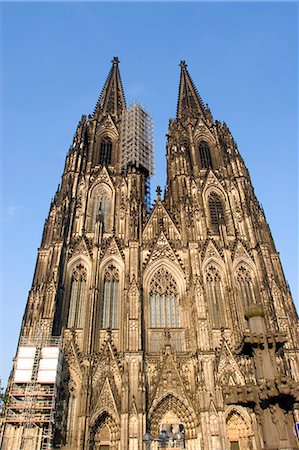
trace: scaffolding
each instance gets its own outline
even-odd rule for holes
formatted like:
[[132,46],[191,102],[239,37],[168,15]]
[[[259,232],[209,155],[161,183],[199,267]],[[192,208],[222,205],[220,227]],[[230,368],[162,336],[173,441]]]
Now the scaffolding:
[[121,159],[121,165],[124,170],[130,165],[144,169],[149,177],[154,174],[154,155],[153,132],[153,121],[151,117],[139,103],[135,102],[124,110],[122,122]]
[[0,442],[2,450],[41,450],[52,449],[54,435],[55,417],[55,409],[57,402],[57,390],[60,383],[60,377],[62,365],[62,339],[54,337],[45,337],[40,333],[36,338],[21,338],[19,344],[7,393],[7,397],[2,420],[2,434]]

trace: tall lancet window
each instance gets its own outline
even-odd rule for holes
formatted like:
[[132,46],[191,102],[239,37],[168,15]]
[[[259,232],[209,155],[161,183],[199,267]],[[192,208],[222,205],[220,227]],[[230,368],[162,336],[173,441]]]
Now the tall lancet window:
[[112,142],[110,138],[106,137],[102,139],[100,144],[99,161],[99,165],[109,165],[111,164],[112,156]]
[[117,329],[118,327],[119,294],[119,273],[115,266],[109,265],[106,270],[104,276],[102,300],[101,323],[101,328],[106,329]]
[[150,314],[150,328],[176,328],[180,326],[178,292],[176,283],[172,276],[165,268],[162,268],[157,271],[151,281],[149,294]]
[[92,221],[92,228],[94,228],[94,226],[99,215],[101,215],[103,220],[104,226],[104,228],[106,228],[109,214],[110,202],[110,196],[106,189],[102,187],[100,187],[97,191],[93,199]]
[[68,320],[68,327],[83,328],[84,324],[85,313],[86,303],[86,295],[87,291],[86,288],[87,276],[85,268],[81,264],[77,265],[72,274],[71,282],[70,295],[69,311]]
[[223,301],[223,291],[220,274],[214,265],[212,265],[207,269],[206,276],[206,285],[208,301],[210,311],[211,315],[212,323],[213,328],[220,328],[225,325],[225,315]]
[[208,144],[204,141],[201,141],[199,144],[199,151],[201,166],[202,168],[207,169],[212,168],[212,161],[210,151]]
[[212,231],[217,234],[219,233],[219,225],[226,222],[225,221],[224,212],[222,202],[218,195],[214,192],[213,192],[209,195],[208,202],[210,214],[210,220]]
[[244,307],[244,310],[246,310],[250,304],[255,302],[254,295],[254,290],[253,286],[252,279],[248,270],[242,265],[243,266],[240,266],[237,272],[237,283],[238,287],[239,295]]

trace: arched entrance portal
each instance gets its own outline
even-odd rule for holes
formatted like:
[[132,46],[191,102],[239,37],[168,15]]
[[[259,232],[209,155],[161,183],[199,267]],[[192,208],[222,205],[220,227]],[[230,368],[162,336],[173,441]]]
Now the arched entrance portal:
[[[162,431],[169,440],[165,448],[176,448],[193,449],[196,442],[197,435],[196,428],[196,417],[192,408],[184,399],[177,397],[172,394],[167,394],[165,397],[154,403],[150,411],[149,417],[150,425],[150,431],[152,436],[157,440]],[[155,450],[159,448],[159,444],[156,442],[152,445],[152,449]]]
[[185,448],[185,428],[183,423],[181,423],[177,416],[171,411],[168,411],[162,419],[160,426],[160,433],[164,432],[168,439],[167,447],[173,448]]
[[111,445],[111,434],[110,429],[108,425],[104,425],[103,427],[99,429],[94,438],[95,445],[94,446],[95,449],[104,450],[109,450]]
[[119,427],[113,417],[106,412],[103,412],[97,419],[92,427],[90,438],[90,450],[114,450],[118,449],[119,431]]
[[226,423],[227,437],[229,445],[229,450],[249,450],[253,448],[252,443],[252,434],[251,425],[248,420],[246,420],[239,410],[233,409],[229,411],[227,416]]

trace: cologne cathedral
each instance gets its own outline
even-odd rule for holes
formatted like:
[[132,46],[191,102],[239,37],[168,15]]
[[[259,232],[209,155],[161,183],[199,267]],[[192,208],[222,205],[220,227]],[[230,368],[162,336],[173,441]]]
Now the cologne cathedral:
[[66,450],[155,450],[159,449],[214,450],[293,450],[298,448],[299,394],[298,318],[265,215],[255,195],[248,171],[227,125],[214,119],[210,110],[203,102],[190,76],[185,61],[181,62],[176,119],[170,119],[166,144],[167,180],[164,193],[157,187],[157,199],[152,207],[149,201],[149,181],[153,173],[153,138],[151,117],[138,102],[127,107],[118,65],[119,59],[115,58],[93,114],[82,117],[67,155],[61,183],[52,201],[44,227],[33,280],[22,323],[20,338],[9,381],[1,421],[1,449],[6,450],[32,450],[60,448]]

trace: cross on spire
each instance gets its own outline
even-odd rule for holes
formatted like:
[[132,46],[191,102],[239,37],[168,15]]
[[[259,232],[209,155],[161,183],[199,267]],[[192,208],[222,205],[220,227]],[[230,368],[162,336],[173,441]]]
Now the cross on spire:
[[158,200],[161,200],[161,187],[158,185],[156,189],[157,195],[158,196]]
[[186,64],[185,60],[181,60],[179,66],[182,68],[180,69],[187,68],[187,64]]

